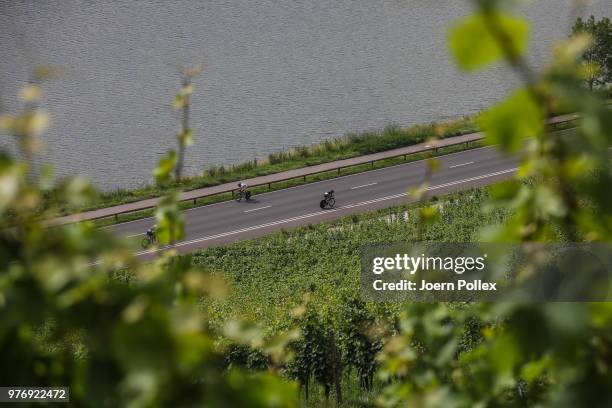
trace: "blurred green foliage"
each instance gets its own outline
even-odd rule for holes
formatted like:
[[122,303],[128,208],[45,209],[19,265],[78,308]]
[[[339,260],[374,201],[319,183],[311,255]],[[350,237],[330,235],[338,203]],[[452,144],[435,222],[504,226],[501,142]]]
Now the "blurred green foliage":
[[[450,32],[449,46],[459,66],[470,71],[498,61],[507,63],[522,82],[522,88],[482,115],[481,122],[489,142],[519,155],[521,162],[516,179],[494,187],[492,205],[507,208],[513,215],[502,224],[483,229],[481,239],[503,242],[522,241],[609,241],[612,237],[612,175],[609,149],[612,144],[612,116],[602,100],[582,86],[582,56],[601,45],[593,45],[592,38],[575,35],[555,49],[553,63],[542,72],[531,70],[524,57],[527,22],[507,13],[510,1],[475,1],[477,15],[461,19]],[[559,303],[540,305],[498,304],[477,304],[458,307],[442,304],[409,305],[401,316],[399,334],[390,338],[379,358],[382,364],[381,379],[392,382],[380,395],[379,401],[382,406],[470,407],[475,406],[593,406],[602,407],[612,405],[612,359],[612,326],[605,326],[612,318],[612,304]],[[579,132],[551,134],[544,128],[544,118],[559,107],[580,113]],[[472,333],[466,348],[465,333]]]
[[[505,53],[504,45],[509,46],[514,54],[523,54],[527,46],[528,32],[528,25],[523,19],[489,10],[469,16],[458,22],[451,30],[449,36],[449,47],[460,68],[471,71],[498,61]],[[501,44],[491,30],[491,26],[508,38],[508,44]]]
[[192,82],[193,78],[201,73],[202,69],[202,65],[197,65],[189,68],[183,68],[181,71],[181,88],[175,97],[172,105],[175,110],[181,110],[181,130],[177,133],[176,137],[178,145],[178,150],[176,154],[176,161],[174,165],[175,181],[179,184],[183,175],[184,159],[186,147],[191,146],[194,142],[194,130],[189,126],[191,96],[195,87]]
[[[0,383],[9,386],[69,386],[72,405],[109,407],[198,406],[255,406],[278,407],[296,405],[296,386],[270,372],[247,373],[239,369],[226,369],[225,352],[215,344],[217,336],[208,328],[207,317],[199,306],[200,301],[224,295],[224,285],[193,266],[189,257],[178,258],[173,250],[164,251],[154,262],[144,264],[137,261],[126,246],[114,236],[87,223],[45,229],[40,221],[56,214],[59,205],[84,202],[92,198],[92,187],[79,177],[55,186],[47,170],[40,171],[32,166],[32,159],[38,151],[38,140],[47,122],[45,115],[38,110],[35,103],[43,92],[38,84],[31,84],[22,92],[23,112],[13,116],[3,115],[0,123],[2,130],[15,138],[23,161],[17,162],[5,153],[0,154],[0,222],[11,227],[0,230]],[[176,194],[172,193],[161,200],[157,215],[160,239],[167,244],[182,237],[183,223],[176,202]],[[162,164],[159,174],[172,172],[172,166]],[[47,191],[54,191],[54,201],[44,200]]]
[[[252,243],[204,252],[193,263],[190,256],[178,257],[170,245],[182,237],[184,222],[172,189],[161,199],[156,214],[160,242],[166,245],[157,260],[140,264],[121,241],[87,223],[44,229],[40,220],[54,216],[62,206],[87,203],[95,192],[82,178],[55,184],[48,169],[34,169],[31,161],[41,147],[40,137],[49,119],[36,105],[42,94],[39,77],[22,91],[23,111],[18,115],[0,115],[0,129],[13,136],[22,160],[17,162],[4,152],[0,157],[0,222],[8,227],[0,232],[0,383],[8,385],[70,386],[73,403],[79,406],[297,406],[298,384],[307,389],[313,380],[339,401],[341,379],[352,373],[366,394],[372,391],[377,380],[383,389],[376,398],[380,406],[568,406],[612,406],[612,304],[445,304],[369,305],[356,298],[357,281],[349,274],[358,268],[358,243],[376,236],[376,223],[326,230],[326,241],[317,242],[305,232],[298,243],[306,257],[294,257],[294,248],[270,245],[267,249]],[[454,219],[445,202],[421,206],[408,213],[416,222],[399,225],[405,230],[391,237],[413,236],[425,240],[440,237],[449,241],[474,237],[473,227],[481,220],[488,221],[479,238],[492,241],[609,241],[612,237],[612,172],[610,166],[612,116],[600,97],[584,87],[584,57],[594,45],[594,36],[574,35],[554,50],[554,62],[538,73],[525,60],[529,28],[526,21],[509,12],[512,1],[478,0],[475,14],[458,21],[449,33],[449,47],[460,68],[473,71],[498,62],[508,64],[522,82],[520,89],[483,115],[480,121],[490,143],[519,155],[521,162],[516,179],[494,187],[489,206],[474,199],[465,219]],[[235,247],[256,262],[250,270],[235,268],[230,281],[244,287],[229,301],[249,304],[251,322],[230,318],[234,306],[223,302],[228,288],[215,276],[205,271],[232,264]],[[550,134],[543,124],[551,111],[570,110],[580,113],[579,131]],[[180,153],[164,157],[154,174],[159,184],[168,183],[182,162]],[[305,289],[315,297],[295,306],[284,297],[290,290]],[[258,296],[251,272],[269,269],[266,292]],[[191,88],[186,84],[174,103],[176,108],[187,108]],[[316,273],[333,270],[338,274],[332,282],[308,281]],[[183,126],[178,147],[191,143],[189,126]],[[291,235],[281,233],[270,239],[287,242]],[[265,298],[273,299],[276,308],[265,309]],[[437,169],[436,161],[429,161],[428,175]],[[301,277],[289,276],[290,270],[306,271]],[[248,295],[263,303],[246,302]],[[352,227],[362,235],[350,235]]]

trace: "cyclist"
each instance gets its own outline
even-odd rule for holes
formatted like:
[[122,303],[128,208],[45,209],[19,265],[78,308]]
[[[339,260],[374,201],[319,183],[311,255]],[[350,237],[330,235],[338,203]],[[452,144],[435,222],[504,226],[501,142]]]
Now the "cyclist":
[[324,192],[324,196],[323,200],[321,200],[320,204],[320,208],[323,209],[330,207],[328,208],[333,208],[335,204],[334,191],[335,190],[331,190]]
[[154,225],[147,229],[147,230],[145,234],[146,236],[142,241],[141,243],[142,247],[146,249],[149,246],[157,243],[156,232],[156,225]]
[[153,224],[146,232],[147,237],[152,243],[155,237],[155,230],[156,226],[154,225]]
[[247,184],[243,182],[239,182],[238,185],[238,196],[237,201],[241,201],[243,197],[247,201],[249,200],[251,195],[249,191],[247,191]]

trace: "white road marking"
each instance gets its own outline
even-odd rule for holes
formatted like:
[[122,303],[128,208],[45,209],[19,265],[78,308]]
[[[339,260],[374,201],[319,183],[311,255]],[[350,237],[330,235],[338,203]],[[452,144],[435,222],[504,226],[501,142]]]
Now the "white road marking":
[[144,233],[140,233],[138,234],[128,235],[127,238],[135,237],[138,236],[146,234]]
[[473,162],[469,162],[456,165],[450,166],[450,168],[454,168],[468,165],[475,163],[472,161]]
[[372,182],[374,183],[371,183],[363,185],[352,187],[351,186],[351,190],[362,188],[378,184],[377,182]]
[[273,206],[269,205],[267,206],[261,207],[253,209],[243,211],[246,213],[260,210],[272,207]]
[[[180,242],[174,244],[134,253],[137,256],[153,253],[166,249],[179,247],[198,243],[241,233],[255,230],[299,220],[309,218],[328,213],[361,206],[391,199],[398,198],[409,195],[409,193],[401,193],[348,205],[324,211],[320,211],[258,225],[213,235]],[[496,176],[516,171],[516,167],[487,174],[450,182],[427,188],[428,191],[446,187]]]
[[504,174],[515,171],[519,168],[517,167],[508,169],[484,175],[478,176],[473,177],[461,180],[445,183],[440,185],[434,186],[427,188],[427,190],[434,190],[440,188],[442,188],[459,184],[471,181],[474,181],[486,178]]

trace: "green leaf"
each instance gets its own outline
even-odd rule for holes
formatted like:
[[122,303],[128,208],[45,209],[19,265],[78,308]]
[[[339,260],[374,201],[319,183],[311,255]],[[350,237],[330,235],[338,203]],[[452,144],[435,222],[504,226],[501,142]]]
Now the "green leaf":
[[177,162],[177,155],[175,150],[171,150],[159,160],[158,164],[153,173],[157,184],[162,184],[167,182],[170,180],[171,174]]
[[185,96],[184,96],[179,93],[175,97],[172,104],[173,108],[177,110],[183,108],[186,102],[186,100]]
[[96,197],[96,193],[93,187],[88,180],[82,177],[74,177],[67,182],[64,191],[64,198],[71,206],[83,206],[93,201]]
[[481,127],[485,130],[487,143],[498,145],[504,150],[509,151],[517,151],[522,145],[523,139],[534,137],[544,131],[544,116],[539,105],[535,103],[533,99],[526,90],[520,90],[505,101],[489,110],[482,115],[479,121]]
[[545,370],[551,365],[551,359],[548,355],[542,358],[532,361],[531,361],[524,365],[521,370],[521,376],[526,382],[530,383],[536,380],[545,373]]
[[183,146],[189,146],[193,145],[194,141],[194,131],[191,129],[185,129],[185,130],[178,134],[177,137],[179,144]]
[[441,166],[441,162],[439,160],[435,159],[428,159],[426,162],[426,164],[428,168],[431,172],[435,172],[439,170]]
[[501,389],[513,384],[514,380],[512,375],[515,367],[521,359],[521,350],[514,337],[510,335],[505,335],[497,339],[494,343],[489,357],[492,366],[495,370],[496,375],[495,382],[497,390]]
[[540,185],[535,188],[535,203],[538,209],[546,215],[554,217],[563,217],[567,213],[567,209],[561,199],[555,191],[549,187],[544,185]]
[[18,196],[20,189],[20,185],[23,180],[23,171],[9,159],[0,155],[0,214],[3,214],[6,209],[11,205]]
[[231,320],[223,327],[223,333],[227,338],[239,343],[248,345],[257,342],[261,342],[262,336],[261,331],[255,324],[243,321]]
[[182,87],[179,92],[179,95],[185,97],[191,95],[193,92],[194,88],[192,84],[189,84]]
[[529,31],[529,25],[524,19],[492,12],[486,14],[478,14],[466,17],[460,20],[450,29],[448,42],[450,50],[460,68],[467,71],[471,71],[481,68],[498,60],[504,56],[504,50],[501,45],[500,38],[508,39],[508,46],[515,55],[520,55],[526,50]]
[[439,220],[440,216],[439,209],[435,206],[427,206],[429,207],[424,207],[420,209],[420,222],[424,224],[432,224]]
[[39,187],[44,191],[52,190],[54,186],[54,175],[55,175],[53,167],[50,165],[45,164],[41,166],[40,171]]
[[175,192],[171,192],[160,199],[155,215],[157,223],[156,234],[158,239],[161,244],[168,244],[182,239],[184,235],[184,216],[181,212],[178,206],[178,194]]
[[514,180],[509,181],[505,181],[497,184],[492,185],[489,190],[492,198],[496,200],[510,200],[518,195],[519,190],[521,185]]
[[0,132],[13,132],[14,127],[17,119],[10,115],[6,114],[0,114]]

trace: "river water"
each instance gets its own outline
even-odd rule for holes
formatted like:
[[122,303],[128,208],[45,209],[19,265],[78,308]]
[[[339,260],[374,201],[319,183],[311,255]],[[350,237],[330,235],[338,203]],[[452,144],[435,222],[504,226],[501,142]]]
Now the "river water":
[[[52,114],[52,126],[45,136],[46,148],[44,160],[55,165],[58,175],[79,174],[87,176],[102,190],[138,186],[151,182],[151,171],[162,153],[174,146],[179,117],[170,104],[179,85],[178,67],[202,63],[205,71],[195,81],[191,123],[196,132],[196,144],[188,149],[186,171],[194,175],[211,165],[237,163],[296,145],[309,144],[355,131],[381,128],[389,124],[405,125],[441,120],[478,112],[501,98],[518,83],[510,72],[499,67],[477,74],[462,74],[456,70],[446,51],[446,30],[454,18],[470,13],[469,3],[459,0],[192,0],[172,1],[0,0],[0,95],[6,110],[15,111],[15,94],[33,65],[46,64],[62,68],[62,76],[47,83],[44,107]],[[521,11],[533,22],[530,61],[539,68],[547,62],[551,43],[566,36],[573,19],[569,0],[541,0],[522,6]],[[581,10],[581,14],[612,15],[612,2],[600,0]],[[10,139],[2,138],[0,146],[10,145]]]

